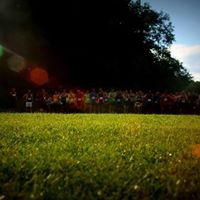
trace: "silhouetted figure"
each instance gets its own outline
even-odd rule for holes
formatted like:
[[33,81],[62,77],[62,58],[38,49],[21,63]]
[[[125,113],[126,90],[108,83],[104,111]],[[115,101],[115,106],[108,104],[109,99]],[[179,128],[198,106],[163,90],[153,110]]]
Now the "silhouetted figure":
[[12,112],[16,112],[17,110],[17,93],[15,88],[11,88],[10,92],[9,93],[9,110]]
[[90,112],[90,108],[89,110],[90,106],[90,102],[91,104],[90,99],[90,95],[89,90],[87,90],[84,95],[84,112],[87,112],[85,113]]
[[97,94],[94,88],[93,88],[90,94],[90,112],[95,113],[97,109],[96,110],[97,104]]
[[26,112],[32,112],[33,102],[33,95],[31,91],[32,90],[28,90],[28,91],[24,96],[25,102]]
[[98,113],[102,113],[103,111],[104,99],[105,101],[104,97],[104,93],[102,89],[100,87],[98,94],[97,100],[98,104]]
[[84,107],[84,93],[80,90],[78,89],[76,92],[76,106],[77,112],[82,112]]
[[109,92],[109,113],[114,113],[115,111],[115,102],[116,104],[115,100],[116,96],[116,91],[114,89],[110,89],[112,90]]

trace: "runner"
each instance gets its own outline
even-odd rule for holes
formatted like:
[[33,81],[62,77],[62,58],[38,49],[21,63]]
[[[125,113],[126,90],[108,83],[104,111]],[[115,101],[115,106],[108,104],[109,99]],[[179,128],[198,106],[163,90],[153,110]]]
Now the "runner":
[[15,88],[11,88],[10,92],[9,93],[9,108],[11,112],[16,112],[17,110],[17,93]]
[[32,112],[33,102],[33,95],[31,91],[32,90],[28,90],[28,91],[24,96],[25,102],[26,112]]

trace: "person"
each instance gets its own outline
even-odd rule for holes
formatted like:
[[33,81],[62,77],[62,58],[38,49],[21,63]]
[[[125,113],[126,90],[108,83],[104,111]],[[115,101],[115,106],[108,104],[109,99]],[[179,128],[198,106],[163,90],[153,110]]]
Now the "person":
[[24,96],[25,102],[26,112],[32,112],[33,102],[33,95],[31,91],[32,90],[28,90],[28,91]]
[[66,111],[67,106],[65,105],[67,105],[67,101],[65,100],[68,98],[66,98],[68,94],[67,95],[67,91],[68,90],[64,89],[63,90],[60,94],[60,109],[62,110],[59,110],[63,113],[67,112]]
[[68,95],[69,109],[70,112],[76,112],[77,111],[76,108],[76,95],[74,91],[72,90],[70,90]]
[[104,113],[108,113],[109,111],[109,95],[107,91],[104,91],[104,95],[103,93],[104,98],[103,111]]
[[48,113],[52,112],[52,108],[53,100],[51,95],[49,94],[48,94],[46,102],[47,108],[47,112],[50,112]]
[[93,88],[91,92],[90,93],[90,113],[95,113],[97,109],[96,110],[97,104],[97,94],[95,89]]
[[129,99],[129,95],[128,90],[123,91],[123,95],[122,93],[123,97],[123,113],[128,113],[129,109],[129,103],[130,103]]
[[76,108],[78,112],[82,112],[84,107],[84,93],[79,89],[77,89],[76,94]]
[[48,111],[47,110],[47,103],[46,103],[48,95],[47,91],[45,89],[41,89],[43,90],[37,92],[35,96],[35,100],[34,102],[35,106],[37,109],[37,111],[42,112]]
[[181,94],[179,100],[179,114],[186,114],[187,113],[188,103],[188,98],[185,92],[183,91],[179,94]]
[[161,113],[164,114],[168,114],[172,113],[173,108],[177,100],[177,97],[179,96],[175,96],[171,93],[166,92],[164,93],[163,93],[160,97]]
[[15,112],[17,109],[17,93],[15,88],[11,88],[10,92],[9,93],[9,100],[10,98],[9,104],[10,102],[9,108],[11,112]]
[[200,94],[199,94],[195,101],[196,111],[195,115],[196,114],[200,114]]
[[153,97],[153,109],[156,114],[160,114],[161,113],[160,104],[160,92],[156,92],[154,96]]
[[89,108],[90,102],[91,104],[90,99],[90,94],[88,89],[85,93],[83,99],[84,97],[84,112],[87,113],[90,111]]
[[55,91],[52,97],[52,106],[53,112],[59,112],[60,104],[60,93],[57,92],[59,91]]
[[120,113],[122,113],[123,107],[123,102],[124,104],[123,99],[123,95],[121,90],[118,90],[116,93],[115,100],[116,104],[115,102],[116,107],[115,108],[115,112]]
[[198,97],[198,95],[194,93],[189,92],[187,93],[189,105],[188,108],[188,112],[189,110],[188,114],[197,114],[197,108],[196,101]]
[[138,92],[136,92],[135,97],[134,103],[135,101],[134,106],[134,112],[137,113],[142,113],[143,109],[144,101],[143,100],[144,94],[140,91]]
[[136,94],[131,90],[129,90],[129,108],[128,109],[130,113],[131,113],[135,112],[134,108],[135,106],[136,100],[137,96],[136,98],[137,94],[139,95],[139,92],[136,93]]
[[114,113],[115,111],[115,102],[116,104],[115,100],[116,96],[116,91],[113,89],[111,89],[109,93],[109,113]]
[[42,89],[42,107],[43,111],[47,111],[48,107],[47,109],[47,101],[49,96],[48,92],[44,89]]
[[100,87],[98,94],[97,95],[98,109],[98,113],[102,113],[103,111],[104,99],[105,101],[104,97],[104,93],[102,89]]
[[144,97],[144,113],[148,114],[153,113],[153,102],[154,104],[153,99],[153,94],[150,90]]

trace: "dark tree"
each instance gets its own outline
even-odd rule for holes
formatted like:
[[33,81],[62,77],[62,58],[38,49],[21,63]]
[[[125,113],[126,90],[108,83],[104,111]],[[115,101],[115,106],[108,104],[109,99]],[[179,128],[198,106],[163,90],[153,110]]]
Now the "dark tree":
[[164,50],[158,54],[154,54],[154,66],[156,69],[154,74],[156,81],[160,87],[161,90],[164,90],[162,89],[173,91],[182,90],[186,89],[188,85],[192,82],[192,77],[189,73],[183,66],[179,61],[174,58],[172,58],[169,51],[165,49],[166,50]]
[[[173,58],[167,50],[174,40],[173,27],[167,14],[153,10],[149,4],[141,5],[140,1],[122,0],[109,0],[93,1],[69,0],[65,2],[43,1],[30,0],[29,3],[22,4],[19,13],[25,13],[26,19],[11,23],[18,33],[25,36],[23,40],[21,37],[16,38],[17,45],[12,45],[14,49],[22,54],[32,61],[41,63],[47,67],[50,73],[58,77],[61,82],[63,83],[86,87],[94,86],[107,87],[120,87],[138,89],[152,89],[157,90],[174,89],[174,85],[179,83],[180,87],[190,81],[190,76],[179,62]],[[9,37],[5,33],[4,38],[13,38],[8,33]],[[13,1],[14,6],[18,2],[24,2],[17,0]],[[24,33],[28,32],[28,36]]]
[[198,81],[191,81],[191,82],[186,89],[188,91],[194,93],[200,94],[200,82]]

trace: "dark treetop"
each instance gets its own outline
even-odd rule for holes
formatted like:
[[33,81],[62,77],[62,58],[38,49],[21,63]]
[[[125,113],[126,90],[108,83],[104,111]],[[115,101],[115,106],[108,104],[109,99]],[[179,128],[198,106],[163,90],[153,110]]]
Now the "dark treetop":
[[91,1],[72,0],[64,1],[41,1],[31,0],[27,1],[11,0],[3,0],[0,6],[1,21],[2,31],[0,35],[0,41],[16,52],[25,57],[31,63],[36,63],[40,64],[48,69],[49,73],[55,75],[61,83],[87,87],[91,86],[112,87],[110,86],[138,89],[157,89],[162,90],[185,85],[190,79],[189,75],[178,61],[172,58],[166,48],[174,41],[173,28],[168,15],[162,12],[155,11],[147,4],[141,5],[140,1],[132,2],[129,0],[113,0]]

